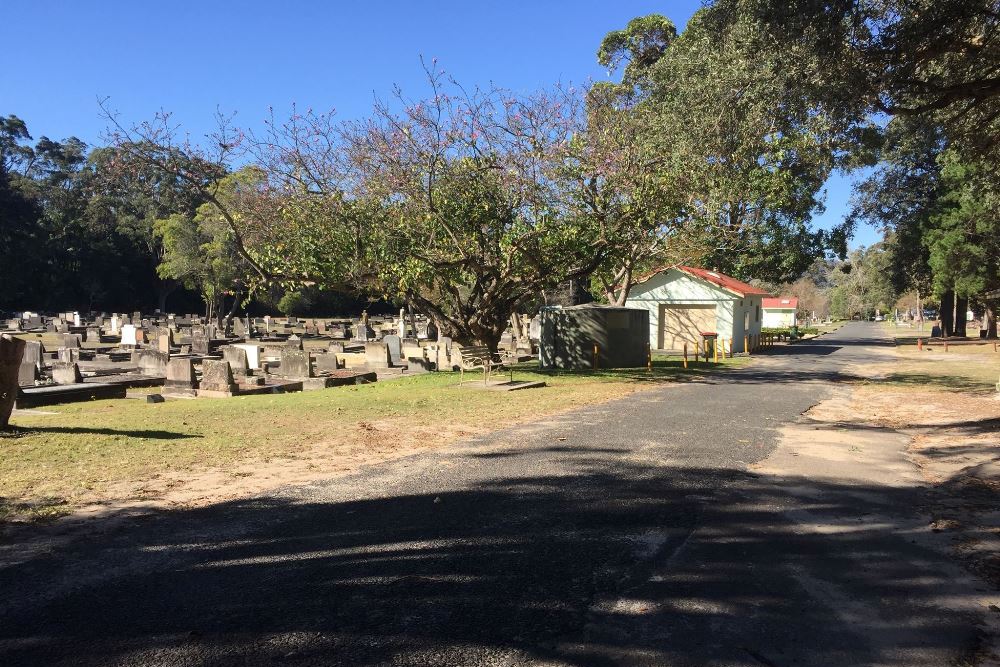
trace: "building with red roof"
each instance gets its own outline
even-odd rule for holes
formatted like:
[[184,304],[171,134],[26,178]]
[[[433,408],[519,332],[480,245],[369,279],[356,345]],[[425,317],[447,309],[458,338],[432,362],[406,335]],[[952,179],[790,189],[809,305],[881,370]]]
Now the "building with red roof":
[[784,328],[796,325],[796,316],[798,308],[798,301],[797,297],[770,297],[763,299],[762,303],[763,315],[763,327],[768,328]]
[[715,333],[726,349],[742,353],[748,345],[751,349],[758,343],[763,320],[763,300],[772,296],[764,290],[717,271],[680,265],[660,269],[640,277],[635,282],[625,303],[627,307],[647,309],[650,314],[650,347],[659,350],[681,350],[686,344],[691,352],[700,348],[704,333]]

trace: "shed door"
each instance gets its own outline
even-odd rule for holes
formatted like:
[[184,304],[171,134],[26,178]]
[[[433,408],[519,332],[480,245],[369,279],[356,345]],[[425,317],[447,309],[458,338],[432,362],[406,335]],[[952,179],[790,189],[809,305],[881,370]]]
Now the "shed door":
[[660,308],[660,321],[659,344],[660,349],[681,350],[685,342],[689,344],[689,350],[697,350],[701,340],[701,332],[716,332],[716,306],[712,304],[690,304],[670,305],[662,304]]

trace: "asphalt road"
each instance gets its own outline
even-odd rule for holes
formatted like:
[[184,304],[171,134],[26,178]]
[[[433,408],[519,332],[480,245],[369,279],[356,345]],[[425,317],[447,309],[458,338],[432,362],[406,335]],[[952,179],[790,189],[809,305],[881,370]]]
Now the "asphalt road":
[[[579,410],[547,422],[508,429],[454,448],[372,467],[363,473],[244,501],[162,514],[123,524],[96,525],[90,535],[0,570],[0,665],[768,665],[947,665],[966,659],[976,651],[980,619],[963,604],[941,603],[943,589],[955,597],[974,594],[976,580],[959,581],[945,556],[912,538],[921,487],[861,488],[803,479],[771,479],[748,470],[776,447],[777,429],[829,394],[848,366],[879,358],[876,327],[858,322],[813,342],[791,347],[757,366],[707,381],[656,387],[623,400]],[[851,523],[852,529],[804,530],[797,511]]]

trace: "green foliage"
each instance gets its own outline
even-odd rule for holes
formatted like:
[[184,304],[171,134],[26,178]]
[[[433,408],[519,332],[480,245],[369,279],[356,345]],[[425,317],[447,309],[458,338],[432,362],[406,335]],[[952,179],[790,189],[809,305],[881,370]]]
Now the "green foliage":
[[833,317],[841,319],[852,319],[856,314],[867,320],[877,312],[887,313],[896,302],[897,294],[891,285],[889,266],[892,257],[883,244],[879,243],[867,248],[860,248],[851,252],[847,261],[837,266],[829,276],[833,285],[830,291],[830,309]]
[[[177,213],[156,221],[153,232],[163,241],[163,259],[157,268],[160,277],[171,278],[200,293],[208,306],[210,316],[221,317],[226,296],[233,296],[231,313],[245,294],[249,269],[237,250],[233,233],[216,204],[207,203],[200,205],[193,216]],[[216,196],[223,205],[232,205],[244,189],[253,189],[259,184],[260,172],[254,169],[245,169],[221,179]]]
[[964,162],[955,151],[947,151],[940,156],[942,195],[935,210],[929,219],[924,238],[929,254],[928,260],[934,276],[934,286],[939,293],[952,289],[960,296],[975,296],[987,291],[1000,288],[1000,195],[994,166]]

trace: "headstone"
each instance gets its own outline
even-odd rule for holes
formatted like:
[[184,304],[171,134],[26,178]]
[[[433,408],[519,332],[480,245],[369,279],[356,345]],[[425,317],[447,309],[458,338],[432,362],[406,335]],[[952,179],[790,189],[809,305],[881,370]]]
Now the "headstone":
[[541,315],[535,315],[530,321],[528,329],[530,341],[531,340],[535,342],[540,342],[541,332]]
[[278,371],[281,376],[291,378],[306,378],[313,377],[309,353],[303,350],[289,349],[286,348],[281,351],[280,358],[280,367]]
[[110,323],[110,335],[119,335],[121,328],[121,320],[117,314],[111,316]]
[[208,355],[210,347],[208,338],[206,337],[204,327],[197,326],[192,328],[191,343],[191,349],[192,353],[200,355]]
[[397,325],[398,338],[406,338],[406,329],[405,308],[401,308],[399,312],[399,319]]
[[194,396],[198,385],[192,360],[188,358],[171,359],[167,364],[166,377],[163,393],[168,395],[183,396]]
[[198,396],[219,397],[231,396],[238,391],[238,387],[234,381],[233,375],[228,362],[220,360],[203,360],[202,365],[202,375],[198,392]]
[[247,352],[243,347],[230,345],[223,348],[223,359],[228,362],[233,373],[234,377],[244,377],[248,374],[249,366]]
[[82,382],[82,376],[76,363],[72,362],[54,362],[52,366],[52,376],[55,383],[61,385],[78,384]]
[[391,362],[389,355],[388,346],[383,342],[365,342],[365,365],[371,368],[381,369],[391,367]]
[[236,318],[233,322],[233,333],[235,337],[242,338],[246,338],[247,328],[242,318]]
[[161,329],[161,332],[157,338],[157,348],[159,352],[169,355],[173,342],[172,331],[168,328],[166,329]]
[[26,341],[0,334],[0,429],[6,428],[18,393],[18,378]]
[[68,363],[75,363],[80,361],[80,352],[79,348],[66,347],[68,348],[60,348],[57,352],[59,362]]
[[40,369],[42,361],[42,344],[37,341],[24,341],[25,344],[23,352],[23,362],[30,362]]
[[121,346],[134,346],[138,345],[136,333],[137,329],[134,325],[128,324],[123,324],[120,329],[121,333]]
[[64,334],[61,338],[62,347],[69,348],[80,348],[80,337],[76,334]]
[[86,332],[86,341],[89,343],[101,343],[101,336],[99,328],[88,328]]
[[77,327],[81,327],[81,320],[80,316],[78,312],[73,312],[72,317],[73,325]]
[[245,350],[248,367],[253,370],[259,370],[261,367],[261,347],[254,344],[237,344],[230,347],[236,347]]
[[344,343],[340,341],[330,341],[327,348],[328,353],[344,353]]
[[7,329],[13,331],[21,331],[21,319],[9,319],[7,323]]
[[17,381],[19,386],[34,386],[37,379],[39,379],[39,370],[37,365],[31,362],[22,360],[18,372]]
[[388,335],[384,337],[382,342],[386,345],[389,358],[389,362],[391,366],[398,366],[402,364],[402,342],[400,336],[394,335]]
[[166,375],[169,358],[168,354],[158,350],[148,349],[139,350],[137,361],[139,370],[142,375],[148,376],[161,377]]
[[135,328],[135,337],[137,346],[146,342],[146,337],[145,330],[141,328]]

